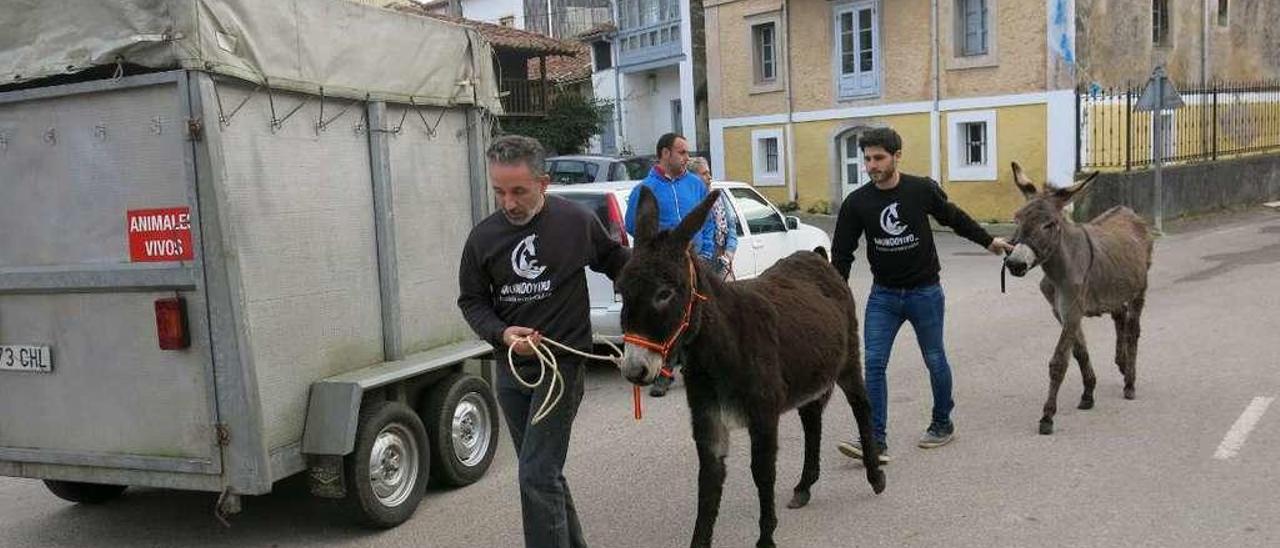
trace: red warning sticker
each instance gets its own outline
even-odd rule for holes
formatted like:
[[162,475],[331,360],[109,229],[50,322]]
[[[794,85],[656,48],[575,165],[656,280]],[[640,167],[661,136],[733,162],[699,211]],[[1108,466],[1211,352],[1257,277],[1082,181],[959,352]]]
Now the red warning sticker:
[[193,260],[193,251],[189,207],[174,207],[168,208],[137,210],[127,210],[127,225],[131,262],[142,262],[188,261]]

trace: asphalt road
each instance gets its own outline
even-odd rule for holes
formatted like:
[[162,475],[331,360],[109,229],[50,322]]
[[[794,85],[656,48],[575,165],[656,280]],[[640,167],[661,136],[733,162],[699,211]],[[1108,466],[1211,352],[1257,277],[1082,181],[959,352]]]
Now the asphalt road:
[[[928,421],[930,400],[924,367],[909,328],[901,332],[890,367],[890,450],[897,460],[887,467],[888,490],[873,496],[860,467],[835,451],[835,440],[851,436],[854,426],[848,407],[836,397],[826,413],[822,480],[815,486],[811,506],[798,510],[779,509],[778,544],[797,547],[898,546],[1280,546],[1280,404],[1272,404],[1245,435],[1227,433],[1255,399],[1280,396],[1280,214],[1262,209],[1177,224],[1157,242],[1138,361],[1138,399],[1123,401],[1121,377],[1112,362],[1114,332],[1110,319],[1087,319],[1085,328],[1099,382],[1095,410],[1075,410],[1080,391],[1079,371],[1072,366],[1062,391],[1054,436],[1040,436],[1035,431],[1047,385],[1047,363],[1058,328],[1036,287],[1040,274],[1011,280],[1008,294],[1000,294],[997,259],[948,233],[938,235],[948,302],[947,345],[955,373],[957,441],[927,452],[913,443]],[[493,547],[522,545],[514,459],[505,431],[499,454],[485,479],[465,489],[431,492],[413,520],[392,531],[370,532],[350,525],[336,505],[309,497],[301,481],[285,481],[269,496],[246,498],[243,511],[226,529],[213,518],[214,495],[138,489],[103,507],[79,507],[54,498],[38,481],[0,477],[0,546],[348,546]],[[630,390],[615,371],[601,367],[591,373],[566,471],[593,547],[685,547],[694,522],[696,463],[682,384],[665,400],[648,400],[643,422],[631,419]],[[736,431],[729,459],[729,474],[716,535],[716,546],[752,546],[756,537],[757,502],[748,466],[746,431]],[[800,470],[802,443],[798,418],[784,416],[779,465],[779,502],[785,502]],[[856,262],[852,286],[861,303],[870,284],[865,262]],[[1214,458],[1226,437],[1242,443],[1233,457]]]

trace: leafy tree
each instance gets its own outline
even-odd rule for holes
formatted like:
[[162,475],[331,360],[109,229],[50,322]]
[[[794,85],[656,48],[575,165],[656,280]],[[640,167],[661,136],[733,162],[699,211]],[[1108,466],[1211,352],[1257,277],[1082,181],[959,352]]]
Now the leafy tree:
[[591,137],[600,133],[604,127],[609,110],[608,103],[578,94],[567,93],[556,96],[545,117],[535,118],[503,119],[498,134],[521,134],[537,139],[546,148],[548,155],[578,154],[587,146]]

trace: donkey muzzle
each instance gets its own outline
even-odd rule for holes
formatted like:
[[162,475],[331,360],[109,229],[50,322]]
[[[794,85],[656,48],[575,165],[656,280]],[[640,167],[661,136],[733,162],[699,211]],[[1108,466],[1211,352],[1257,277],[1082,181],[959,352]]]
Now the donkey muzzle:
[[1037,265],[1037,257],[1035,251],[1028,245],[1020,243],[1015,246],[1014,250],[1007,255],[1004,262],[1010,273],[1017,277],[1021,277]]
[[661,353],[638,345],[627,343],[624,347],[623,356],[619,365],[623,377],[633,384],[646,386],[654,382],[660,373],[664,360]]

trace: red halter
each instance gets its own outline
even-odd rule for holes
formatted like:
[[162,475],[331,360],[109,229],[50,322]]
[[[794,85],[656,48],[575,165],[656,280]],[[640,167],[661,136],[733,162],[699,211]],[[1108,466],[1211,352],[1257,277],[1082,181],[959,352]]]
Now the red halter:
[[630,333],[625,333],[623,339],[624,343],[632,344],[660,353],[665,361],[681,335],[688,329],[695,302],[708,300],[708,297],[697,291],[695,266],[691,255],[687,255],[690,277],[691,296],[687,303],[679,326],[665,342],[661,343],[656,342],[642,336]]

